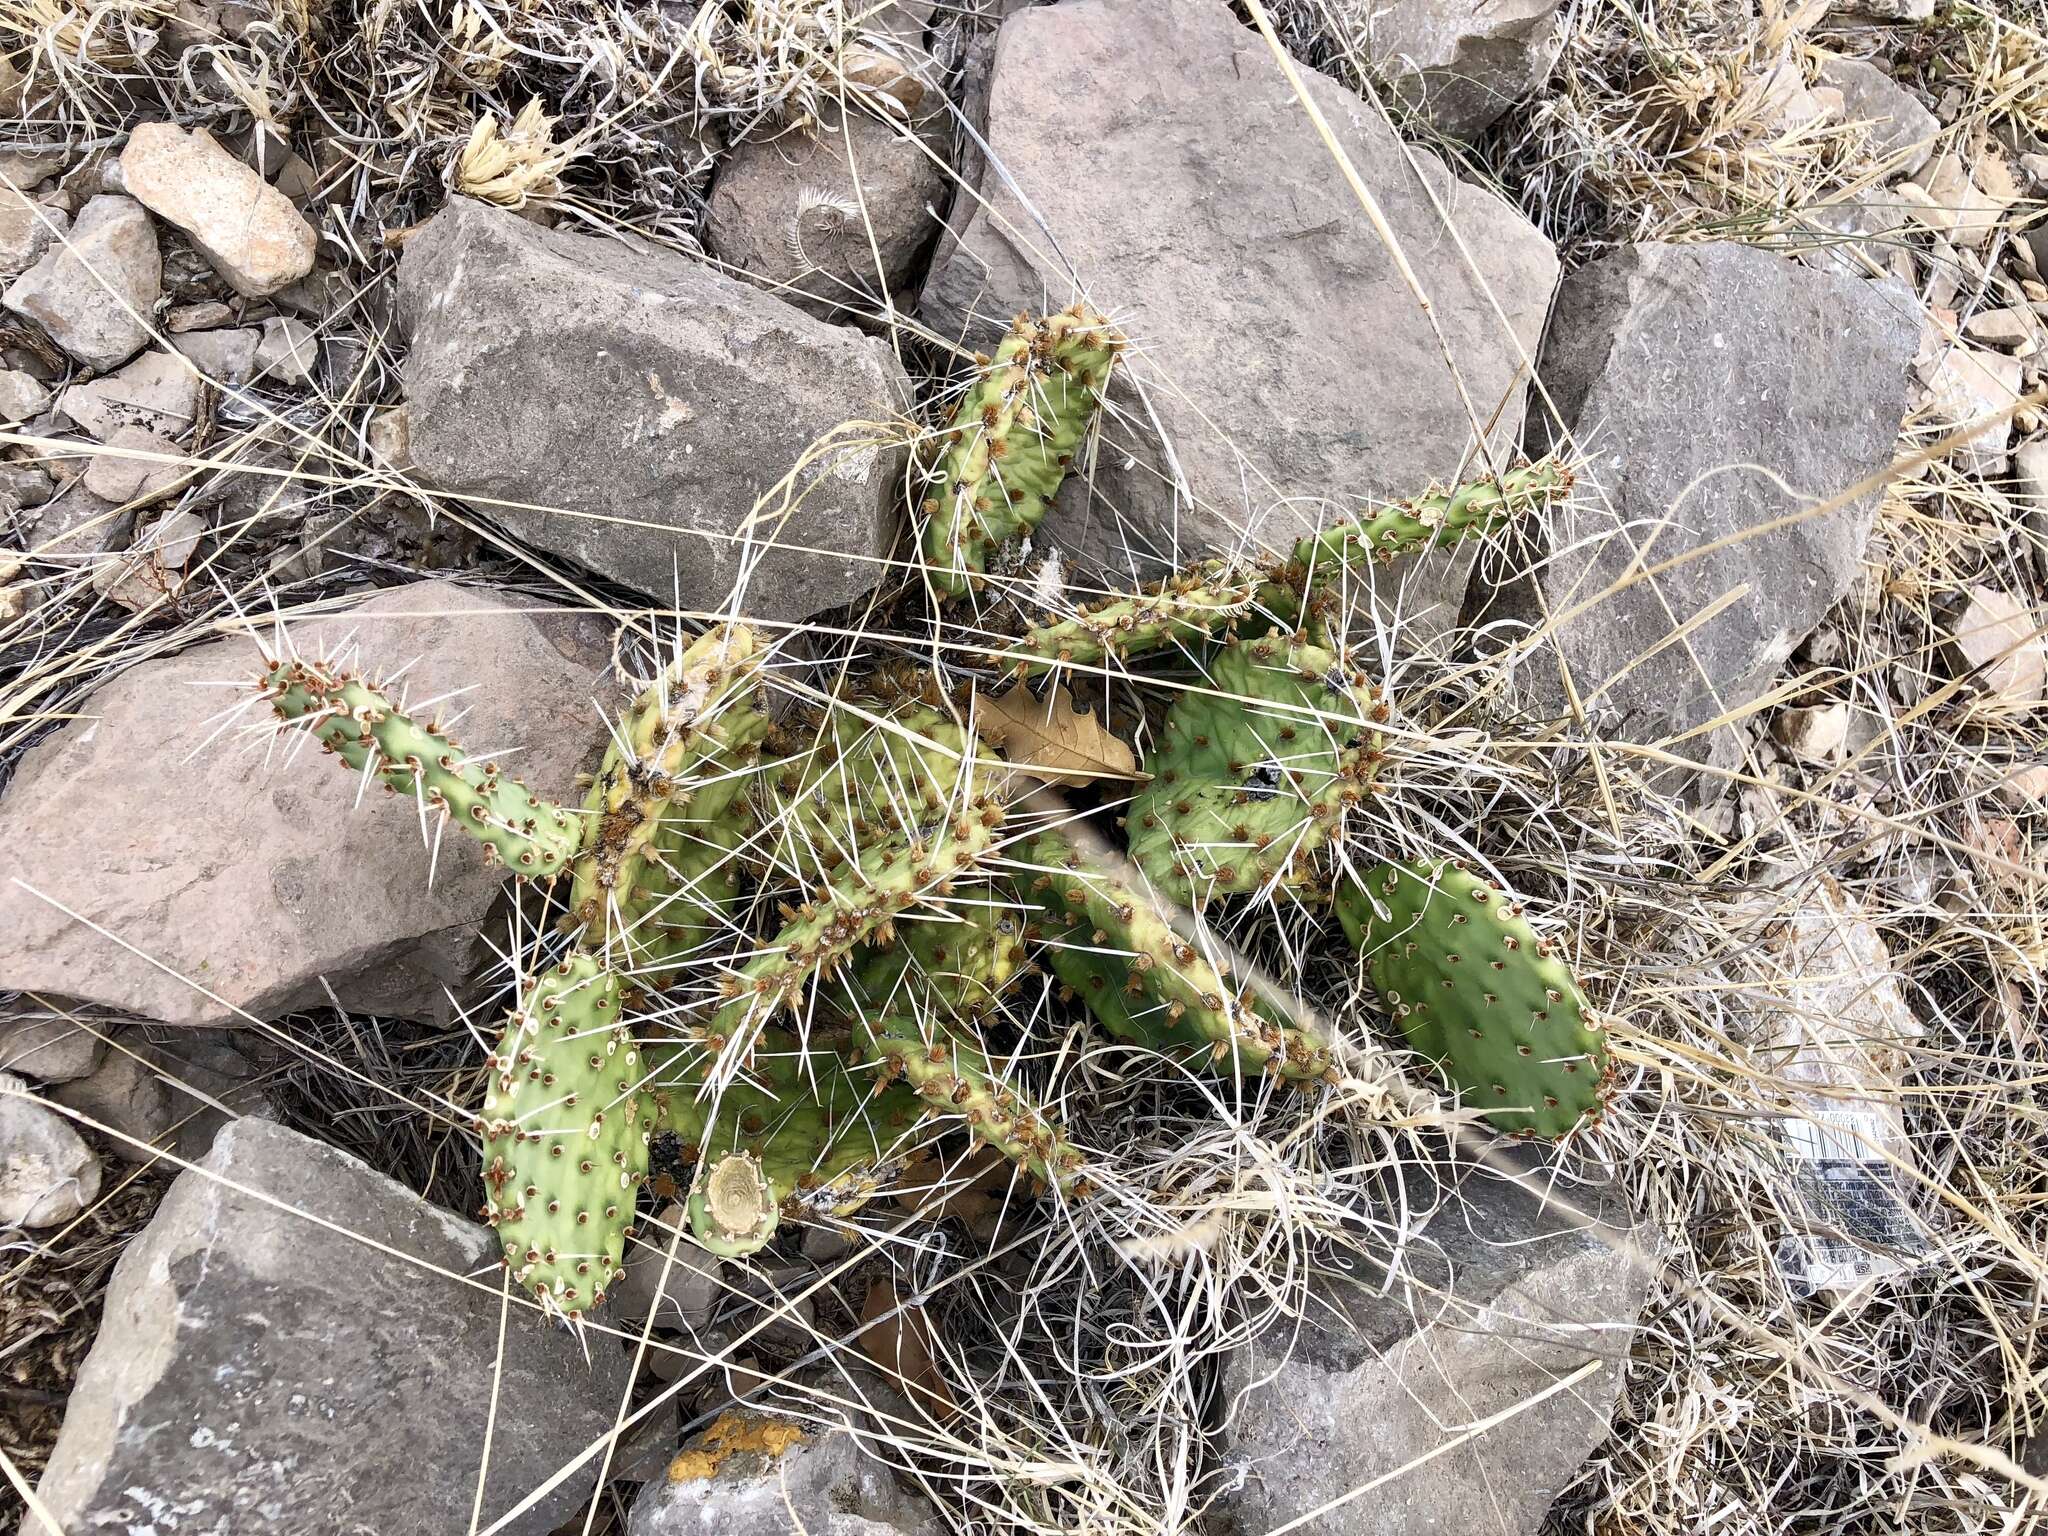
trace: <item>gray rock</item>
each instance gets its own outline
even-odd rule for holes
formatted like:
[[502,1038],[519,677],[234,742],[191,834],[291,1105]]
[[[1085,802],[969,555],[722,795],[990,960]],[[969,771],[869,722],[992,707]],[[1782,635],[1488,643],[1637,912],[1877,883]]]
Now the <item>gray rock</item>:
[[36,465],[0,461],[0,498],[10,498],[19,508],[28,509],[40,507],[49,500],[55,488],[49,476],[44,469]]
[[38,562],[67,566],[96,563],[98,557],[127,543],[135,514],[94,494],[80,479],[74,480],[35,509],[33,516],[26,519],[27,553]]
[[58,234],[69,229],[70,216],[60,208],[39,204],[23,191],[0,186],[0,277],[11,277],[36,264],[48,250]]
[[[259,1120],[236,1121],[201,1166],[179,1175],[151,1223],[116,1264],[98,1337],[81,1370],[39,1494],[66,1531],[157,1528],[241,1536],[278,1532],[467,1531],[494,1396],[501,1406],[491,1431],[481,1526],[506,1514],[612,1425],[624,1385],[625,1356],[601,1337],[584,1340],[515,1305],[500,1356],[498,1284],[466,1284],[468,1274],[488,1273],[494,1247],[488,1231],[433,1207],[343,1153]],[[587,1498],[596,1466],[590,1462],[505,1529],[540,1536]],[[46,1536],[32,1516],[23,1532]]]
[[[1386,1476],[1389,1481],[1325,1513],[1304,1528],[1325,1536],[1412,1536],[1418,1532],[1532,1533],[1587,1453],[1603,1439],[1651,1269],[1627,1257],[1628,1227],[1571,1221],[1481,1169],[1470,1172],[1459,1202],[1441,1209],[1423,1232],[1436,1251],[1410,1261],[1415,1284],[1397,1282],[1382,1296],[1379,1274],[1319,1281],[1313,1309],[1298,1330],[1283,1324],[1231,1358],[1224,1369],[1225,1467],[1240,1475],[1218,1502],[1218,1536],[1255,1536]],[[1390,1477],[1489,1416],[1512,1407],[1598,1359],[1599,1371],[1421,1466]]]
[[948,180],[944,157],[950,119],[929,113],[915,128],[855,111],[833,132],[796,131],[739,144],[724,157],[711,191],[703,240],[706,251],[763,288],[820,318],[846,320],[881,310],[885,293],[901,308],[911,307],[924,258],[941,228]]
[[210,379],[230,387],[238,387],[248,382],[256,370],[258,351],[264,332],[253,327],[198,331],[172,337],[172,346],[189,359]]
[[102,1037],[106,1025],[35,1007],[25,999],[0,1020],[0,1068],[46,1084],[63,1084],[92,1074],[107,1049]]
[[5,307],[40,324],[63,351],[96,370],[115,367],[134,355],[149,338],[144,322],[161,294],[162,264],[153,226],[143,207],[130,197],[107,195],[93,197],[78,214],[67,243],[50,249],[0,295]]
[[25,422],[42,410],[51,397],[51,392],[42,382],[26,372],[15,370],[0,370],[0,422],[11,424]]
[[[986,138],[1004,174],[974,165],[934,261],[921,309],[933,328],[987,346],[1016,311],[1063,307],[1080,290],[1139,339],[1112,390],[1090,503],[1086,473],[1072,475],[1044,537],[1123,573],[1129,558],[1177,560],[1257,539],[1274,548],[1370,498],[1407,496],[1457,471],[1473,433],[1447,364],[1426,320],[1263,42],[1216,0],[1071,0],[1011,15],[999,32],[986,112]],[[1520,432],[1524,389],[1516,343],[1533,353],[1559,268],[1550,243],[1499,197],[1455,178],[1427,151],[1408,151],[1353,93],[1307,70],[1303,79],[1422,277],[1480,419],[1499,413],[1495,444],[1510,447]],[[1404,605],[1440,627],[1455,616],[1465,581],[1455,561],[1428,561]],[[1413,152],[1505,313],[1512,337],[1461,261],[1404,156]],[[1157,414],[1186,492],[1180,502],[1147,423]]]
[[[1529,452],[1545,453],[1566,429],[1589,460],[1581,492],[1550,521],[1551,547],[1564,552],[1532,578],[1510,579],[1477,616],[1555,623],[1553,637],[1518,669],[1525,702],[1542,713],[1563,713],[1562,662],[1588,708],[1628,740],[1649,743],[1676,737],[1759,695],[1774,670],[1855,578],[1879,497],[1874,489],[1826,515],[1737,538],[1846,490],[1889,463],[1906,403],[1906,370],[1917,344],[1911,297],[1892,285],[1823,273],[1742,245],[1624,247],[1565,280],[1539,363],[1562,423],[1531,422]],[[1648,566],[1707,551],[1571,614],[1620,580],[1646,543]],[[1726,732],[1671,742],[1672,751],[1719,762],[1737,745]],[[1673,631],[1742,586],[1748,591],[1672,645]]]
[[1402,100],[1446,137],[1472,140],[1545,79],[1562,46],[1561,0],[1379,0],[1369,7],[1367,46],[1375,65]]
[[116,1155],[129,1162],[145,1163],[157,1160],[153,1148],[176,1149],[178,1125],[184,1113],[196,1113],[200,1106],[191,1098],[177,1104],[164,1073],[148,1059],[148,1043],[139,1031],[130,1029],[119,1036],[98,1069],[89,1076],[53,1088],[50,1098],[88,1118],[111,1133],[106,1138]]
[[[82,998],[157,1021],[225,1025],[239,1007],[264,1018],[325,999],[324,975],[346,1006],[410,1017],[435,1016],[482,952],[476,929],[506,878],[466,836],[444,837],[433,888],[414,804],[374,792],[355,810],[356,783],[316,750],[265,766],[259,744],[210,738],[214,714],[238,701],[213,683],[248,679],[257,661],[253,644],[234,639],[131,667],[95,693],[75,723],[30,750],[0,803],[0,843],[18,854],[10,872],[51,899],[45,902],[12,880],[0,885],[0,986]],[[309,655],[354,637],[372,674],[414,660],[405,691],[422,700],[474,685],[458,734],[476,748],[520,749],[512,762],[540,791],[560,797],[600,737],[590,706],[593,679],[608,654],[598,623],[434,581],[380,593],[352,611],[298,625],[294,640]]]
[[71,1221],[98,1197],[102,1173],[95,1155],[63,1117],[33,1097],[21,1078],[10,1073],[0,1073],[0,1228],[48,1228]]
[[153,350],[112,374],[67,387],[59,398],[59,408],[67,418],[91,436],[107,442],[122,427],[136,427],[163,437],[175,437],[191,426],[199,412],[203,383],[186,360],[173,352]]
[[103,451],[93,455],[82,480],[88,490],[105,501],[120,504],[158,492],[185,473],[180,465],[163,460],[182,456],[178,444],[138,426],[120,426],[107,435]]
[[642,1229],[642,1243],[631,1248],[624,1276],[609,1292],[609,1310],[621,1327],[637,1327],[652,1314],[656,1328],[694,1331],[706,1322],[727,1290],[721,1279],[721,1261],[696,1247],[687,1236],[676,1244],[672,1260],[668,1254],[669,1236],[665,1228],[675,1228],[685,1219],[681,1206],[671,1206],[656,1223]]
[[1940,126],[1933,113],[1905,88],[1872,62],[1831,56],[1823,61],[1819,71],[1819,82],[1842,92],[1844,121],[1864,124],[1866,150],[1873,159],[1888,161],[1898,155],[1898,175],[1911,176],[1918,172],[1931,156]]
[[[777,1455],[766,1449],[747,1449],[720,1457],[714,1475],[700,1476],[687,1447],[664,1478],[643,1488],[631,1512],[627,1536],[786,1536],[793,1528],[818,1536],[938,1536],[946,1529],[928,1503],[900,1486],[887,1466],[863,1451],[855,1435],[844,1428],[806,1427],[802,1436]],[[744,1412],[745,1425],[775,1445],[793,1426],[764,1414]]]
[[720,606],[744,578],[744,611],[763,618],[800,618],[851,599],[875,585],[891,545],[904,453],[871,445],[887,428],[856,432],[857,445],[830,453],[799,477],[787,516],[774,486],[846,422],[886,423],[906,409],[908,381],[885,344],[820,322],[692,258],[540,228],[508,212],[458,198],[408,241],[399,274],[400,302],[412,335],[405,373],[412,456],[422,482],[475,499],[517,535],[684,608]]
[[259,371],[270,379],[291,383],[301,383],[309,380],[318,360],[318,341],[313,328],[302,321],[287,317],[272,317],[263,322],[256,362]]

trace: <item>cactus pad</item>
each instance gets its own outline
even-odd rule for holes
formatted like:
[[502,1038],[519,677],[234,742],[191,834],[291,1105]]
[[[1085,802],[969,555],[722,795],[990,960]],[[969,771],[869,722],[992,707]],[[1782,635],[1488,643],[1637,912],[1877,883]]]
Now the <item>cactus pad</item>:
[[923,544],[930,580],[943,596],[958,597],[977,584],[991,556],[1003,542],[1034,530],[1043,518],[1090,426],[1122,339],[1103,317],[1083,303],[1038,322],[1020,315],[990,361],[956,407],[942,438],[946,445],[925,510]]
[[1423,865],[1383,863],[1338,892],[1337,909],[1347,935],[1361,951],[1373,983],[1414,1049],[1432,1059],[1470,1107],[1481,1109],[1499,1130],[1555,1138],[1600,1115],[1608,1087],[1608,1050],[1572,974],[1528,924],[1510,898],[1449,860]]
[[1180,694],[1168,714],[1161,737],[1145,762],[1152,777],[1133,800],[1127,818],[1131,855],[1163,892],[1185,905],[1200,905],[1213,895],[1249,892],[1271,884],[1300,884],[1318,877],[1314,856],[1339,829],[1344,812],[1367,792],[1379,759],[1376,742],[1365,741],[1371,719],[1384,713],[1369,682],[1332,651],[1276,637],[1226,642],[1211,659],[1208,687]]
[[1574,482],[1570,469],[1553,458],[1469,482],[1452,489],[1434,489],[1418,497],[1394,503],[1362,519],[1348,519],[1298,541],[1279,577],[1300,589],[1311,583],[1329,581],[1336,571],[1372,560],[1381,563],[1497,530],[1522,517],[1532,515],[1568,495]]
[[711,1058],[692,1048],[664,1048],[656,1077],[661,1126],[683,1142],[685,1161],[697,1171],[686,1204],[694,1237],[710,1251],[729,1257],[755,1252],[773,1236],[781,1219],[847,1213],[865,1203],[889,1168],[915,1153],[914,1134],[926,1111],[915,1095],[901,1087],[884,1086],[871,1071],[855,1072],[841,1054],[816,1036],[804,1043],[781,1029],[761,1030],[741,1078],[717,1088],[707,1085],[704,1069]]
[[1200,949],[1179,935],[1149,897],[1112,871],[1106,861],[1087,858],[1063,833],[1045,831],[1032,842],[1023,857],[1038,869],[1018,881],[1040,910],[1048,964],[1113,1034],[1158,1049],[1201,1046],[1212,1066],[1267,1072],[1299,1083],[1322,1078],[1333,1068],[1330,1047],[1308,1030],[1276,1022],[1260,1012],[1249,990],[1235,994]]
[[[584,807],[589,832],[574,867],[566,929],[593,945],[622,941],[630,958],[641,960],[642,929],[656,907],[671,905],[678,896],[678,878],[665,864],[665,852],[677,842],[662,831],[668,815],[687,806],[694,793],[692,772],[708,766],[726,773],[754,757],[769,724],[746,697],[761,661],[757,643],[745,626],[717,626],[693,642],[622,717]],[[690,928],[694,912],[671,913],[665,926]],[[668,949],[655,934],[646,935],[658,951]]]
[[551,881],[568,868],[582,841],[582,824],[562,808],[528,790],[520,779],[503,777],[495,763],[470,759],[436,724],[421,725],[399,709],[383,691],[346,671],[290,658],[268,665],[257,684],[280,720],[301,724],[354,772],[376,775],[391,792],[417,797],[428,809],[444,814],[477,839],[519,877]]
[[618,1271],[639,1185],[644,1181],[654,1117],[639,1051],[620,1021],[623,987],[619,977],[586,954],[578,954],[531,980],[489,1061],[491,1084],[480,1119],[488,1202],[484,1216],[495,1229],[514,1280],[571,1317],[600,1302]]

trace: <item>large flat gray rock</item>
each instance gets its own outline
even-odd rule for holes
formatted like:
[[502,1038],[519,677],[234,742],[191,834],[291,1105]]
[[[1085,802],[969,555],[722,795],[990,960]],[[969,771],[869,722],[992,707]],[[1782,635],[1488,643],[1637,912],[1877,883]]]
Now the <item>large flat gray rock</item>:
[[[587,1342],[515,1305],[499,1348],[500,1307],[490,1232],[430,1205],[343,1153],[263,1121],[243,1119],[224,1130],[204,1163],[182,1174],[115,1268],[98,1337],[80,1372],[39,1495],[68,1532],[204,1532],[208,1536],[366,1536],[376,1532],[467,1532],[488,1425],[491,1445],[479,1529],[508,1513],[613,1424],[628,1370],[625,1353],[601,1336]],[[540,1536],[573,1512],[596,1476],[594,1461],[506,1528]],[[23,1536],[55,1536],[30,1515]]]
[[[468,498],[519,537],[684,608],[718,609],[744,579],[743,612],[759,618],[799,619],[867,592],[885,572],[905,464],[904,452],[878,446],[909,404],[907,376],[884,343],[820,321],[692,257],[540,228],[507,211],[455,198],[408,242],[399,273],[400,306],[412,338],[405,371],[412,459],[421,483]],[[786,515],[780,492],[754,517],[755,503],[809,457]],[[848,422],[872,426],[841,435]]]
[[[462,985],[482,952],[477,931],[506,875],[484,863],[482,847],[453,829],[443,839],[433,887],[415,804],[372,788],[356,808],[357,781],[316,747],[269,762],[230,732],[208,744],[216,715],[236,698],[217,684],[252,680],[259,662],[255,644],[235,638],[133,666],[89,697],[76,720],[28,752],[0,801],[0,987],[74,998],[166,1023],[229,1025],[241,1010],[266,1018],[325,1000],[324,976],[345,1005],[383,1014],[431,1018],[447,1007],[443,988]],[[516,751],[507,765],[543,792],[562,799],[603,734],[591,702],[593,682],[609,653],[598,621],[437,581],[381,592],[351,611],[294,626],[295,644],[311,656],[354,636],[370,676],[416,662],[403,680],[411,698],[425,700],[463,689],[456,738],[472,750]],[[269,718],[253,704],[246,720]]]
[[[1912,297],[1893,285],[1809,269],[1771,253],[1736,244],[1648,245],[1620,249],[1565,280],[1539,363],[1561,420],[1531,420],[1528,449],[1537,454],[1563,443],[1589,456],[1583,492],[1556,515],[1541,553],[1560,552],[1538,575],[1508,582],[1483,615],[1544,624],[1544,615],[1567,616],[1517,674],[1526,702],[1541,714],[1565,709],[1560,662],[1604,728],[1632,742],[1659,743],[1700,762],[1733,752],[1732,732],[1713,739],[1687,733],[1753,698],[1855,577],[1880,494],[1871,489],[1841,507],[1766,530],[1766,525],[1817,506],[1889,464],[1907,401],[1906,376],[1919,336]],[[1623,579],[1641,550],[1644,570],[1684,557],[1682,563],[1573,612]],[[1733,598],[1673,645],[1679,627]]]
[[[1223,1399],[1229,1418],[1222,1458],[1231,1485],[1218,1505],[1218,1536],[1257,1536],[1385,1477],[1389,1480],[1303,1526],[1321,1536],[1411,1536],[1433,1532],[1531,1536],[1587,1454],[1603,1439],[1650,1272],[1627,1258],[1628,1226],[1609,1215],[1606,1226],[1567,1217],[1481,1170],[1472,1170],[1457,1198],[1431,1218],[1405,1278],[1386,1290],[1380,1273],[1321,1280],[1302,1326],[1278,1326],[1226,1363]],[[1605,1361],[1595,1373],[1451,1449],[1472,1426],[1555,1385],[1592,1361]],[[1404,1473],[1398,1469],[1434,1451],[1435,1458]]]
[[[1443,348],[1266,45],[1218,0],[1070,0],[1012,14],[999,33],[985,111],[990,163],[971,163],[921,302],[931,326],[984,347],[1018,310],[1060,309],[1081,293],[1134,337],[1112,397],[1089,500],[1085,466],[1071,478],[1045,535],[1121,571],[1126,551],[1176,560],[1258,539],[1276,547],[1368,499],[1405,497],[1457,472],[1473,434]],[[1419,179],[1395,137],[1364,102],[1327,77],[1303,70],[1308,87],[1420,276],[1477,413],[1503,447],[1516,442],[1524,409],[1519,347],[1533,354],[1559,268],[1550,243],[1505,202],[1414,149]],[[1436,560],[1410,603],[1455,619],[1464,574],[1453,560]],[[1464,267],[1452,228],[1477,262],[1477,276]],[[1162,455],[1149,424],[1155,415],[1172,454]]]

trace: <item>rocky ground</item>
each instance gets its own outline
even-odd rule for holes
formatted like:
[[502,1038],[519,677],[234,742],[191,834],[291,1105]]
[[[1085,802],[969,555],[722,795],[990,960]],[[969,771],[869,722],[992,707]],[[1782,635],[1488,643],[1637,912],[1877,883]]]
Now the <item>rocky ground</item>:
[[[41,0],[0,15],[0,1507],[27,1532],[1331,1532],[2021,1532],[2048,1507],[2042,1038],[2048,1005],[2048,45],[2033,18],[1933,0],[1687,4],[1152,0],[435,4]],[[1509,870],[1538,895],[1614,1026],[1625,1077],[1601,1136],[1503,1161],[1363,1097],[1216,1110],[1190,1131],[1155,1084],[1079,1067],[1068,1090],[1164,1227],[1059,1210],[958,1159],[843,1223],[723,1264],[692,1248],[660,1193],[609,1309],[574,1331],[508,1295],[477,1212],[481,1039],[525,917],[501,869],[451,842],[426,880],[413,807],[288,769],[224,713],[280,614],[299,646],[371,650],[549,793],[569,795],[643,636],[742,614],[807,685],[873,650],[952,670],[1024,620],[1204,555],[1254,552],[1517,451],[1573,461],[1580,487],[1539,529],[1378,571],[1356,595],[1355,632],[1417,736],[1389,815]],[[1131,337],[1097,433],[998,599],[934,608],[908,535],[930,426],[1009,318],[1083,296]],[[1376,1031],[1330,954],[1279,945],[1299,997]],[[1144,704],[1101,675],[1073,679],[1115,730],[1142,730]]]

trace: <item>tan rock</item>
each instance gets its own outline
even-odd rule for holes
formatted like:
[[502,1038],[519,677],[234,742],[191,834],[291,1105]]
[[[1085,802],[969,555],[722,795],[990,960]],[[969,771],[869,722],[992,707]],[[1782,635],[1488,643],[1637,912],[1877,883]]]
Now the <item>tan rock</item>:
[[1809,708],[1792,708],[1781,711],[1772,725],[1773,736],[1799,759],[1816,763],[1832,761],[1838,757],[1846,739],[1849,720],[1849,706],[1840,701]]
[[2048,690],[2048,648],[2044,648],[2040,620],[2024,605],[2006,593],[1991,587],[1967,588],[1968,603],[1951,630],[1951,644],[1959,670],[1974,672],[1982,688],[2015,706],[2039,701]]
[[102,450],[95,453],[85,472],[83,484],[89,491],[107,501],[122,504],[156,493],[175,481],[183,471],[178,464],[163,462],[180,454],[177,444],[139,426],[121,426],[108,435]]
[[80,211],[65,244],[52,246],[5,290],[5,307],[39,323],[64,352],[95,369],[113,368],[135,354],[149,338],[145,320],[161,294],[162,265],[154,230],[144,209],[131,198],[109,195],[93,197]]
[[189,133],[170,123],[145,123],[135,129],[120,161],[127,190],[154,214],[184,230],[226,280],[246,297],[265,297],[301,279],[312,269],[316,251],[316,232],[287,198],[200,128]]

